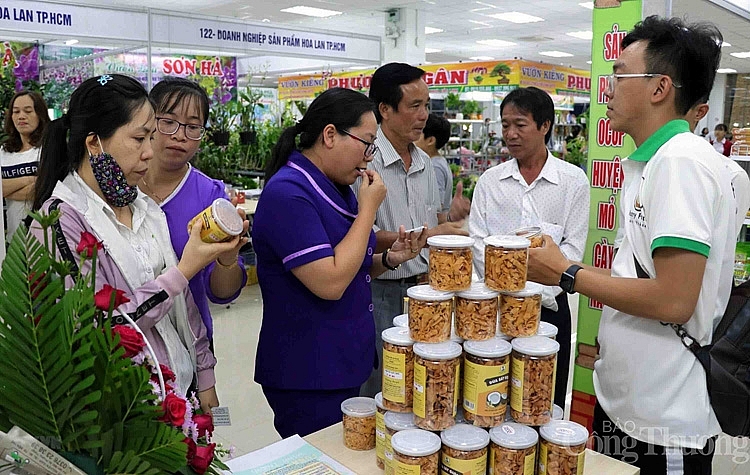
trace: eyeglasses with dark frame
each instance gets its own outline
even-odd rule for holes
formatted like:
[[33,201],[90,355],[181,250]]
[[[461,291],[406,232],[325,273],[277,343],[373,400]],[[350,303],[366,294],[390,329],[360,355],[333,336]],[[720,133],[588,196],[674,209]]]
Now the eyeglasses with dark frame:
[[369,142],[343,129],[341,132],[358,141],[366,145],[364,152],[364,158],[368,158],[374,155],[378,149],[377,145],[373,142]]
[[188,139],[197,141],[202,139],[205,134],[206,129],[203,126],[194,124],[188,124],[182,123],[174,119],[162,117],[156,117],[157,125],[157,130],[161,133],[167,135],[173,135],[177,133],[180,127],[185,127],[185,135]]
[[614,92],[615,79],[626,78],[633,78],[644,77],[648,78],[661,77],[668,77],[672,82],[673,87],[677,88],[681,88],[682,86],[674,82],[671,77],[665,74],[657,73],[624,73],[620,74],[614,73],[605,76],[606,80],[606,93],[610,95]]

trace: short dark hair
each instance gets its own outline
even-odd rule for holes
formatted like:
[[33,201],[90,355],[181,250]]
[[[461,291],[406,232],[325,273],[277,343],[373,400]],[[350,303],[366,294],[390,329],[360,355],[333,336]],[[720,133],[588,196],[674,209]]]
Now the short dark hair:
[[43,98],[38,92],[26,90],[22,90],[15,93],[10,102],[5,115],[4,131],[7,137],[3,145],[5,151],[11,153],[19,152],[23,146],[21,137],[12,119],[12,113],[15,102],[18,98],[27,95],[32,99],[34,111],[38,118],[38,126],[31,134],[29,138],[32,147],[40,147],[43,136],[50,121],[48,113],[48,108]]
[[725,124],[721,123],[715,126],[714,130],[720,130],[726,133],[728,132],[728,128]]
[[153,87],[149,95],[154,104],[155,109],[157,113],[173,113],[176,108],[185,100],[196,100],[202,117],[204,127],[207,123],[209,112],[209,99],[205,90],[195,82],[184,78],[176,77],[165,77]]
[[451,133],[451,123],[445,118],[436,114],[432,113],[428,117],[426,124],[423,130],[423,135],[425,139],[429,137],[434,137],[436,141],[434,146],[438,149],[441,149],[449,140]]
[[395,110],[398,110],[398,105],[403,97],[403,93],[401,89],[401,85],[408,84],[421,78],[426,73],[422,69],[403,63],[389,63],[378,68],[372,76],[369,93],[369,97],[375,104],[375,113],[378,124],[382,121],[379,111],[379,104],[384,103],[390,106]]
[[708,96],[712,88],[721,57],[722,34],[713,24],[705,23],[686,24],[678,18],[668,19],[656,16],[649,16],[633,28],[623,40],[621,45],[623,49],[638,41],[647,41],[645,58],[647,73],[663,74],[671,77],[674,84],[681,86],[675,89],[675,106],[678,114],[684,115],[702,98]]
[[545,136],[545,143],[549,142],[554,126],[554,102],[547,92],[535,87],[528,87],[526,88],[519,88],[512,91],[505,97],[500,106],[500,111],[501,117],[506,106],[512,104],[525,113],[531,114],[539,131],[545,122],[549,122],[549,129]]

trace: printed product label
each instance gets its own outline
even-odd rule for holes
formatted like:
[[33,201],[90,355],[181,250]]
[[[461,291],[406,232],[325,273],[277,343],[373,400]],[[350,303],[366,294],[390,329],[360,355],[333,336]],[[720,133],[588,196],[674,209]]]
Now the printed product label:
[[[386,467],[386,475],[421,475],[421,466],[417,465],[408,465],[394,459],[387,461]],[[388,467],[391,466],[391,470],[389,473]]]
[[386,433],[384,421],[384,415],[378,411],[376,414],[376,455],[378,459],[384,459],[384,456]]
[[426,374],[426,367],[415,362],[414,367],[414,381],[413,404],[413,411],[415,415],[421,418],[425,418],[425,396]]
[[406,355],[401,353],[397,353],[385,350],[383,352],[383,398],[392,402],[404,404],[405,402],[406,389],[405,366]]
[[522,412],[523,408],[523,389],[524,371],[525,365],[523,360],[517,359],[512,359],[511,366],[511,390],[510,401],[512,409],[518,412]]
[[508,395],[509,368],[507,364],[496,366],[483,366],[465,360],[464,371],[463,406],[466,411],[476,415],[493,417],[502,415],[505,411]]
[[535,469],[536,455],[536,451],[526,456],[524,462],[524,470],[523,475],[534,475]]
[[486,454],[479,458],[471,460],[461,460],[453,458],[443,454],[441,460],[440,475],[483,475],[486,473],[487,465],[487,458]]
[[538,468],[538,475],[547,475],[547,445],[544,443],[540,443],[540,450]]
[[455,371],[455,378],[453,398],[453,417],[457,416],[457,410],[459,398],[460,378],[460,369],[461,365],[457,363]]
[[584,471],[585,450],[584,452],[582,452],[578,455],[578,459],[577,470],[576,475],[583,475]]

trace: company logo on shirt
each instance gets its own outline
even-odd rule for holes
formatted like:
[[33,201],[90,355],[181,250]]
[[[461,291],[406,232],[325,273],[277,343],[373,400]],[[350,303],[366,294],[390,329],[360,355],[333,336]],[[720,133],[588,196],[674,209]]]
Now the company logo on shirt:
[[36,162],[31,162],[19,164],[11,166],[3,166],[1,170],[1,174],[3,179],[7,179],[24,177],[29,176],[36,176],[38,169],[38,162],[34,161]]
[[644,181],[644,177],[641,177],[641,183],[637,194],[633,202],[633,206],[629,213],[630,222],[636,224],[642,228],[646,228],[647,226],[644,210],[644,207],[641,201],[641,194],[643,190]]

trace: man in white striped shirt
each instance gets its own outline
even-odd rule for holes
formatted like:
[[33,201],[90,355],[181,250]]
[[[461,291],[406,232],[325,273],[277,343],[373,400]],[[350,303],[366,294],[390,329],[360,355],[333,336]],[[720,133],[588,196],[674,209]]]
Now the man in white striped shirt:
[[[429,114],[429,93],[426,83],[422,80],[423,70],[403,63],[389,63],[379,68],[372,77],[369,96],[377,104],[376,117],[380,126],[375,141],[379,150],[367,167],[378,172],[388,189],[387,195],[376,214],[375,227],[377,239],[376,253],[387,250],[398,237],[397,229],[403,224],[408,229],[427,225],[429,235],[457,234],[468,235],[463,229],[463,221],[470,209],[470,203],[457,193],[448,212],[441,214],[441,203],[434,168],[429,156],[412,143],[420,139]],[[417,257],[385,273],[371,283],[379,360],[382,360],[382,331],[392,326],[392,318],[402,313],[404,298],[409,287],[426,281],[428,269],[428,250],[422,249]],[[372,396],[381,390],[382,379],[381,370],[377,368],[361,389],[361,395]],[[358,182],[352,188],[358,191]]]

